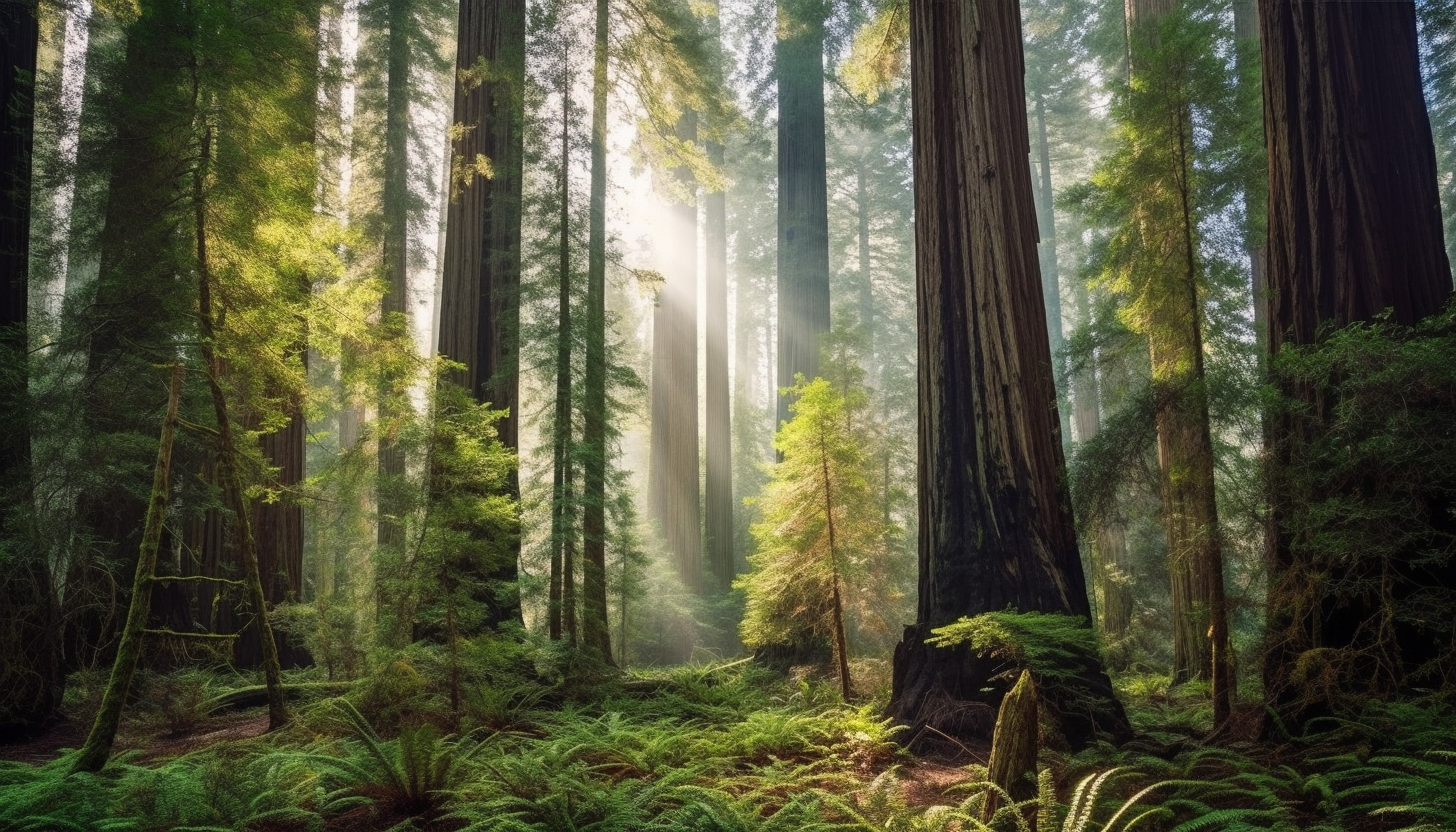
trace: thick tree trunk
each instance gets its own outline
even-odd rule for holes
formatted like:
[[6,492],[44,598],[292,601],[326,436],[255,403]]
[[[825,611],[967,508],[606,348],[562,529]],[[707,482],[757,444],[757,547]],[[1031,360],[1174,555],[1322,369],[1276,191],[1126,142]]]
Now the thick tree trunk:
[[[780,0],[776,61],[778,76],[778,244],[777,256],[778,306],[777,384],[780,389],[793,386],[798,373],[810,381],[818,374],[819,338],[830,329],[823,50],[827,9],[823,0]],[[791,418],[788,398],[779,394],[775,429]]]
[[605,425],[607,417],[605,295],[606,246],[605,216],[607,163],[606,158],[607,133],[609,21],[607,0],[596,0],[593,84],[586,327],[585,400],[583,404],[584,478],[583,515],[583,642],[586,649],[595,652],[605,663],[612,663],[608,617],[606,567],[606,474],[608,454]]
[[[651,477],[653,516],[661,525],[668,550],[674,560],[678,576],[684,587],[695,595],[703,592],[699,474],[697,354],[697,205],[695,200],[673,205],[670,252],[664,264],[666,282],[659,295],[653,326]],[[683,141],[697,140],[697,114],[688,111],[678,120],[677,137]],[[696,187],[687,168],[675,173],[691,194]]]
[[[508,411],[495,427],[504,446],[518,451],[518,352],[525,53],[525,0],[468,1],[459,3],[457,69],[477,71],[468,82],[460,79],[455,87],[453,123],[469,127],[452,146],[451,200],[447,212],[438,351],[467,367],[455,380],[472,391],[477,400]],[[517,588],[519,545],[515,542],[508,557],[485,570],[494,590],[486,622],[489,627],[522,620]],[[481,155],[491,162],[492,176],[462,181],[461,175]],[[513,496],[519,496],[518,478],[513,472],[508,488]],[[482,62],[490,71],[480,73]]]
[[48,722],[60,705],[63,682],[60,666],[61,651],[54,584],[48,563],[22,543],[31,478],[27,356],[28,286],[31,190],[31,159],[34,119],[34,79],[38,64],[39,30],[36,4],[31,0],[0,0],[0,131],[0,354],[9,366],[0,385],[0,411],[6,415],[0,433],[0,480],[5,486],[5,505],[0,510],[0,532],[18,556],[16,566],[0,579],[0,646],[7,667],[0,671],[0,732],[8,734]]
[[[907,628],[895,654],[890,715],[916,728],[911,745],[931,745],[937,732],[954,737],[989,739],[1004,688],[996,662],[973,655],[966,646],[949,649],[926,646],[930,631],[967,615],[1008,609],[1088,616],[1090,612],[1065,486],[1039,269],[1035,253],[1036,229],[1030,177],[1019,7],[1017,3],[913,0],[910,10],[914,118],[920,383],[919,592],[916,624]],[[1089,742],[1099,728],[1121,739],[1130,729],[1097,655],[1078,657],[1071,682],[1042,691],[1065,737],[1075,747]],[[1070,705],[1079,696],[1103,701],[1090,711]]]
[[[1369,320],[1389,308],[1396,323],[1409,324],[1438,310],[1452,293],[1450,262],[1444,247],[1432,133],[1422,93],[1414,3],[1300,3],[1269,0],[1260,5],[1265,117],[1269,155],[1269,350],[1275,356],[1283,346],[1315,344],[1320,326]],[[1388,613],[1380,591],[1336,600],[1322,590],[1351,568],[1319,553],[1294,554],[1289,534],[1281,526],[1292,498],[1278,487],[1278,471],[1299,461],[1291,457],[1292,440],[1315,425],[1282,418],[1265,425],[1274,481],[1268,530],[1270,641],[1264,667],[1265,695],[1289,724],[1301,721],[1315,704],[1291,677],[1303,653],[1314,648],[1354,648],[1387,660],[1354,663],[1335,684],[1347,691],[1395,692],[1404,684],[1404,674],[1422,659],[1449,648],[1412,624],[1397,623],[1393,643],[1358,641],[1362,622]],[[1424,590],[1456,587],[1449,572],[1421,571],[1399,580],[1385,599]],[[1333,404],[1328,392],[1277,381],[1285,394],[1309,404],[1317,415]]]
[[[1260,181],[1249,181],[1245,187],[1244,200],[1245,214],[1244,243],[1251,267],[1251,292],[1253,304],[1254,334],[1261,358],[1267,350],[1268,340],[1266,267],[1267,263],[1266,232],[1264,221],[1267,215],[1267,179],[1261,177]],[[1239,50],[1237,63],[1239,74],[1240,98],[1258,96],[1263,93],[1251,77],[1255,67],[1246,66],[1245,62],[1257,65],[1259,44],[1258,0],[1234,0],[1234,33]]]

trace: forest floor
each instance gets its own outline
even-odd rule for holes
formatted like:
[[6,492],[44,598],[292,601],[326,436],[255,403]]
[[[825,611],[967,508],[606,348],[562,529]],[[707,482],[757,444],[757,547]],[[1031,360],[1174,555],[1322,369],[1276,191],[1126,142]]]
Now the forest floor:
[[[405,656],[356,683],[349,696],[293,702],[293,723],[270,734],[265,709],[215,710],[217,698],[236,677],[155,678],[146,682],[124,722],[112,762],[100,776],[68,776],[69,750],[83,742],[88,692],[68,698],[73,718],[24,743],[1,746],[0,829],[283,830],[684,830],[688,832],[823,830],[982,830],[981,806],[989,790],[980,746],[958,760],[918,758],[899,748],[900,732],[882,717],[883,695],[856,705],[839,703],[833,683],[772,674],[750,665],[702,666],[601,678],[587,685],[514,676],[499,685],[470,687],[454,712],[433,657]],[[1139,736],[1119,749],[1102,744],[1075,754],[1044,749],[1038,799],[1041,822],[1034,827],[1017,811],[1004,812],[992,826],[1026,832],[1126,832],[1136,817],[1136,830],[1450,830],[1456,827],[1456,719],[1445,702],[1372,703],[1361,714],[1333,721],[1316,735],[1261,744],[1254,739],[1263,709],[1246,703],[1234,728],[1210,742],[1207,691],[1190,686],[1170,694],[1154,676],[1119,680]]]

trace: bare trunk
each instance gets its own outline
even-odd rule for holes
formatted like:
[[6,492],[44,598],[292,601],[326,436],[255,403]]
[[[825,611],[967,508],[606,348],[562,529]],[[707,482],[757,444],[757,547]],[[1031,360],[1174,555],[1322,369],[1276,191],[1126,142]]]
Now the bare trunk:
[[[780,0],[776,63],[778,75],[778,307],[777,388],[793,387],[797,374],[810,381],[818,375],[819,337],[830,329],[823,51],[827,9],[820,0]],[[791,418],[788,398],[779,394],[775,429]]]
[[[664,265],[666,284],[662,289],[654,313],[652,383],[652,447],[651,476],[654,518],[661,524],[669,553],[673,557],[682,586],[696,595],[702,592],[701,510],[700,506],[697,386],[697,299],[696,276],[697,252],[697,208],[695,199],[688,203],[674,205],[671,253]],[[696,113],[686,112],[676,125],[679,140],[696,141]],[[691,193],[695,187],[689,171],[680,168],[676,174]]]
[[[975,656],[967,647],[935,648],[924,643],[933,629],[977,613],[1010,609],[1087,616],[1090,612],[1065,487],[1036,243],[1018,4],[955,2],[910,4],[914,118],[920,378],[919,593],[916,624],[907,628],[895,654],[891,716],[920,730],[911,744],[932,745],[937,731],[956,738],[989,738],[1004,690],[995,661]],[[1072,679],[1043,691],[1064,736],[1074,746],[1086,745],[1099,729],[1123,738],[1130,729],[1098,656],[1080,656]],[[1102,704],[1089,710],[1070,703],[1089,696]]]
[[610,665],[612,660],[608,619],[606,568],[606,474],[608,449],[605,424],[607,419],[605,298],[606,236],[605,228],[608,77],[608,0],[596,0],[595,41],[594,45],[589,236],[585,359],[585,401],[583,407],[584,474],[583,561],[583,596],[582,613],[584,646]]

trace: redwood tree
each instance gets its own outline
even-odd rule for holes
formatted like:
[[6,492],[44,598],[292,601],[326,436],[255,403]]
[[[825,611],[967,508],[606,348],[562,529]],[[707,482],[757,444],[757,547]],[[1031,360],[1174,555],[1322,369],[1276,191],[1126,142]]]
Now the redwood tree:
[[[824,42],[827,7],[825,0],[780,0],[776,63],[778,82],[778,245],[777,256],[778,306],[777,387],[792,387],[798,374],[812,380],[817,374],[820,335],[830,330],[830,316],[824,84]],[[790,418],[788,398],[779,395],[775,429]]]
[[[1067,497],[1036,246],[1037,232],[1030,171],[1019,3],[913,0],[910,10],[914,119],[920,378],[919,592],[917,618],[895,651],[891,715],[917,729],[913,744],[926,745],[938,736],[990,738],[1004,686],[997,662],[960,647],[938,648],[925,643],[932,630],[971,614],[1009,609],[1089,616],[1089,606]],[[1043,680],[1043,696],[1068,743],[1084,745],[1098,728],[1123,737],[1130,729],[1097,655],[1080,655],[1059,684]]]
[[[1269,155],[1268,310],[1270,354],[1276,356],[1282,347],[1317,343],[1321,327],[1369,320],[1389,309],[1395,323],[1410,324],[1438,310],[1452,293],[1452,277],[1443,235],[1432,134],[1422,90],[1413,2],[1360,3],[1265,0],[1260,5],[1265,120]],[[1392,605],[1416,592],[1453,588],[1450,569],[1438,572],[1411,562],[1394,562],[1379,587],[1337,596],[1329,589],[1347,580],[1362,564],[1318,548],[1317,541],[1293,539],[1283,523],[1292,512],[1291,494],[1277,486],[1272,490],[1269,533],[1269,646],[1264,667],[1266,695],[1288,721],[1310,715],[1311,698],[1294,677],[1302,658],[1343,654],[1349,661],[1333,660],[1325,668],[1336,677],[1330,689],[1390,694],[1404,685],[1407,671],[1450,644],[1436,644],[1412,622],[1396,619],[1383,635],[1372,635],[1365,622],[1390,619]],[[1300,463],[1296,448],[1334,403],[1333,391],[1276,379],[1284,394],[1310,407],[1309,419],[1276,414],[1265,428],[1277,484],[1279,471]]]
[[[495,425],[504,446],[518,450],[518,351],[523,133],[523,89],[525,70],[525,0],[466,1],[459,4],[457,67],[453,122],[462,127],[452,148],[451,200],[448,206],[438,344],[439,352],[467,366],[454,380],[468,388],[477,399],[508,411]],[[490,602],[489,625],[521,620],[517,586],[519,542],[513,544],[511,556],[487,569],[496,591]],[[489,162],[488,176],[476,164],[481,157]],[[518,493],[518,484],[513,473],[510,490]]]

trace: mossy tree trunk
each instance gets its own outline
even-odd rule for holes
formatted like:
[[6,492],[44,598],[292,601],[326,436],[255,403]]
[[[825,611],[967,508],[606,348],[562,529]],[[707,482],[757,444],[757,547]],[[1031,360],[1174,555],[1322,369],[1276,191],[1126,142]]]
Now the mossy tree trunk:
[[98,772],[105,766],[114,742],[132,678],[139,662],[150,612],[151,588],[156,576],[157,558],[169,496],[173,438],[177,421],[182,375],[182,365],[175,365],[172,370],[166,414],[163,421],[154,476],[132,588],[131,601],[108,683],[103,693],[102,701],[86,740],[72,766],[72,772]]
[[[1037,759],[1040,743],[1039,712],[1036,687],[1030,671],[1023,670],[1016,683],[1003,700],[998,713],[988,765],[987,780],[1003,790],[1013,803],[1029,802],[1038,796]],[[982,811],[981,821],[989,825],[1002,805],[1002,794],[989,790]],[[1026,819],[1031,828],[1036,828],[1036,803],[1030,802],[1026,811]],[[1014,824],[1006,824],[1010,828],[1016,828]]]

